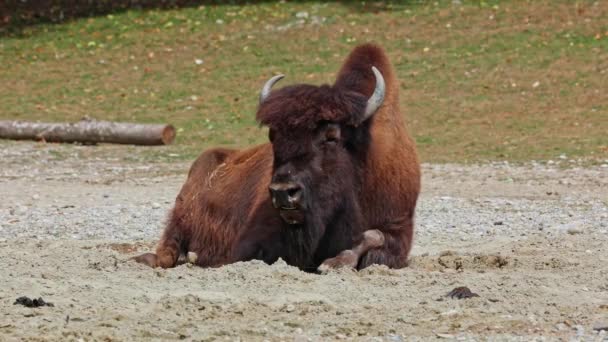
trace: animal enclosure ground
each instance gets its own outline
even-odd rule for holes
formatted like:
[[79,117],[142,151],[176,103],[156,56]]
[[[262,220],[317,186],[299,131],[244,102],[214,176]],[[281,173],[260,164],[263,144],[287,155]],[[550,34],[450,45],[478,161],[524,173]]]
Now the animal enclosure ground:
[[[154,270],[127,260],[132,256],[152,248],[162,228],[162,222],[186,175],[187,163],[150,162],[137,156],[142,147],[112,146],[91,147],[20,142],[0,142],[0,261],[0,340],[188,340],[374,340],[395,341],[437,338],[527,340],[535,338],[601,340],[607,333],[593,329],[602,326],[608,313],[608,238],[607,167],[596,166],[582,167],[565,160],[560,166],[533,163],[517,166],[502,163],[464,166],[455,164],[423,164],[423,190],[417,212],[415,243],[411,266],[398,271],[374,266],[358,273],[344,271],[322,276],[304,273],[280,262],[270,266],[258,262],[240,263],[217,269],[189,268],[186,264],[170,270]],[[34,309],[12,304],[20,296],[41,297],[55,306]],[[449,290],[465,285],[480,296],[460,301],[445,297]],[[124,163],[122,155],[131,155],[131,163]],[[95,158],[87,154],[96,149]]]
[[[259,87],[274,73],[286,73],[283,84],[332,82],[341,62],[356,43],[374,41],[385,47],[401,81],[401,103],[424,162],[550,159],[560,155],[605,158],[608,154],[608,138],[605,133],[608,120],[608,93],[605,88],[608,72],[608,1],[555,1],[545,0],[529,2],[511,1],[361,2],[264,2],[253,5],[211,5],[173,10],[129,11],[63,23],[9,28],[0,35],[0,73],[4,82],[0,90],[1,119],[77,120],[86,114],[99,119],[144,122],[171,122],[178,127],[178,139],[170,151],[189,161],[203,148],[218,144],[238,146],[264,141],[267,134],[253,122]],[[152,159],[160,157],[158,151],[144,152]]]
[[[82,146],[0,141],[0,340],[246,340],[427,340],[431,338],[529,340],[535,337],[551,339],[600,339],[607,337],[608,280],[608,105],[608,1],[465,1],[426,2],[263,2],[253,5],[211,5],[175,10],[129,11],[62,23],[15,27],[0,32],[0,119],[66,121],[88,116],[108,120],[174,123],[179,131],[175,145],[160,148],[125,146]],[[152,270],[127,259],[153,248],[192,159],[203,149],[217,144],[241,147],[266,140],[266,132],[253,121],[259,87],[274,73],[288,74],[282,84],[332,82],[339,66],[353,46],[369,40],[384,46],[402,84],[400,95],[402,108],[423,159],[423,190],[417,210],[415,243],[410,267],[395,271],[376,266],[358,273],[344,271],[322,276],[303,273],[284,264],[239,263],[218,269],[189,268],[186,264],[170,270]],[[460,301],[445,297],[452,289],[465,285],[480,296]],[[44,299],[55,306],[32,308],[12,304],[21,296]]]

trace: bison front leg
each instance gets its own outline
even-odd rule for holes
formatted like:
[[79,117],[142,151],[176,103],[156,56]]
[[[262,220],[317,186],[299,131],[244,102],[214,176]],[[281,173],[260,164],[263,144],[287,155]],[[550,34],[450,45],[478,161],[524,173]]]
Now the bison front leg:
[[326,260],[317,268],[320,272],[325,273],[332,269],[346,267],[354,269],[357,268],[359,261],[363,255],[372,249],[382,247],[385,241],[384,234],[378,230],[368,230],[364,232],[362,240],[354,248],[343,251],[335,257]]
[[180,247],[182,244],[182,240],[180,231],[180,227],[177,223],[177,221],[174,211],[169,224],[166,228],[161,239],[158,244],[156,249],[156,253],[146,253],[132,258],[137,262],[155,268],[157,267],[168,268],[174,267],[177,263],[180,253]]
[[413,217],[405,217],[386,224],[379,228],[384,235],[384,246],[371,250],[362,257],[359,261],[358,268],[362,269],[374,264],[383,265],[397,269],[407,266],[408,256],[411,249],[413,236]]
[[155,253],[145,253],[141,255],[137,256],[132,259],[137,262],[149,266],[153,268],[159,267],[166,268],[170,268],[175,266],[179,257],[179,245],[174,241],[168,241],[164,240],[159,243]]

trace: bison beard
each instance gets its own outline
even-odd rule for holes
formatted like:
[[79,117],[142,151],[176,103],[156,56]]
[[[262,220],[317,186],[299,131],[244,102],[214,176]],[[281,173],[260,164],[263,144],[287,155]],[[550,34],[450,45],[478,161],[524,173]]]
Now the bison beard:
[[360,187],[356,183],[357,177],[352,168],[351,156],[343,155],[343,159],[334,160],[333,171],[343,175],[335,180],[322,173],[320,179],[313,176],[308,177],[305,188],[309,189],[305,196],[307,202],[304,206],[304,219],[299,224],[292,224],[278,216],[278,209],[272,208],[268,210],[257,210],[251,220],[254,224],[243,231],[239,237],[235,249],[234,260],[260,259],[271,264],[280,257],[290,264],[308,271],[315,271],[324,260],[335,256],[347,249],[352,247],[358,227],[362,227],[363,221],[356,194]]
[[271,263],[280,257],[290,264],[309,271],[347,266],[359,269],[376,263],[398,268],[406,266],[412,240],[414,213],[420,186],[420,171],[414,145],[407,132],[398,105],[398,84],[391,66],[382,49],[369,43],[358,47],[348,56],[333,86],[294,85],[272,90],[273,85],[283,77],[276,76],[267,82],[260,95],[260,105],[256,116],[259,122],[268,127],[271,142],[240,151],[221,149],[205,150],[192,166],[186,182],[180,192],[156,252],[138,256],[135,260],[153,267],[174,267],[180,254],[196,253],[199,266],[218,266],[238,261],[258,259]]

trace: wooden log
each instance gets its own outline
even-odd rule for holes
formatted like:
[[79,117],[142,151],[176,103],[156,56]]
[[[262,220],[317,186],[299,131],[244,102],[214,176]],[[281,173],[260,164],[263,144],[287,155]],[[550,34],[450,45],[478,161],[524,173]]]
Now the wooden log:
[[175,139],[175,129],[172,125],[164,124],[147,124],[123,123],[93,120],[86,118],[74,123],[50,123],[15,121],[0,121],[0,139],[33,140],[51,142],[64,142],[68,143],[77,142],[88,144],[103,143],[109,143],[143,145],[164,145],[169,144]]

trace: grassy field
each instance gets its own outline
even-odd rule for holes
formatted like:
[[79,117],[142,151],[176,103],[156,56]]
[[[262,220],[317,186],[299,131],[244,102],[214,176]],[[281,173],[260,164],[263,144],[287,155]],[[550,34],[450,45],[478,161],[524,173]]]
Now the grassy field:
[[170,10],[130,11],[63,23],[11,28],[0,36],[0,119],[59,121],[76,120],[85,115],[110,120],[173,123],[179,130],[175,144],[165,149],[150,149],[151,157],[171,152],[190,159],[204,148],[216,145],[244,146],[265,141],[267,133],[254,122],[258,91],[267,78],[278,72],[288,75],[282,83],[331,83],[344,57],[356,44],[371,41],[384,45],[396,68],[402,85],[400,98],[411,132],[417,142],[423,162],[472,162],[503,159],[515,161],[555,158],[562,155],[600,160],[608,157],[608,1],[556,1],[527,1],[351,2],[347,3],[293,2],[268,2],[252,5],[211,5]]

